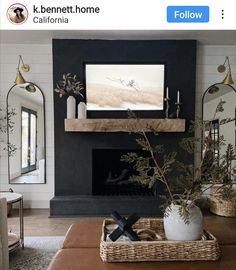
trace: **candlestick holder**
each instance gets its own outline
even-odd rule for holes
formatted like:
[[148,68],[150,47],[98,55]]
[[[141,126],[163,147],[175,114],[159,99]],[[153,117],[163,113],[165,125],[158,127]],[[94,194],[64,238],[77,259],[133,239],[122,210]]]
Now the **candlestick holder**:
[[183,103],[177,102],[175,103],[176,107],[176,118],[179,118],[180,109],[180,105]]
[[169,105],[170,98],[165,98],[164,100],[166,103],[166,108],[165,112],[166,118],[169,118],[169,114],[170,104]]

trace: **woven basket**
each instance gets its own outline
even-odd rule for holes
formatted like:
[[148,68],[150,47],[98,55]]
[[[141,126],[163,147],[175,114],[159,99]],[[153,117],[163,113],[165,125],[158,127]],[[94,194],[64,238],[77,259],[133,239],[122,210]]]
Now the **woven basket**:
[[100,245],[100,255],[103,262],[127,262],[150,261],[185,261],[208,260],[217,260],[220,256],[220,251],[218,241],[211,233],[204,231],[203,237],[206,240],[188,241],[170,241],[166,240],[163,225],[163,219],[140,219],[133,227],[133,229],[151,229],[161,236],[163,240],[155,241],[118,241],[114,242],[106,241],[107,233],[107,225],[114,224],[113,220],[109,219],[105,219],[103,223],[102,234]]
[[215,214],[218,215],[228,217],[236,217],[236,198],[233,199],[235,200],[229,201],[219,200],[218,198],[212,197],[210,200],[210,211]]

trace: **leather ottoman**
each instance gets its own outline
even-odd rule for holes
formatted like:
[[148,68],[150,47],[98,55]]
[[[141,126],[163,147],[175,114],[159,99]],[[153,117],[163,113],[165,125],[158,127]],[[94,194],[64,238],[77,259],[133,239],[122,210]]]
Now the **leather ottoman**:
[[235,245],[231,246],[222,246],[223,256],[220,261],[206,261],[184,262],[149,262],[127,263],[105,263],[101,261],[99,253],[99,248],[71,248],[63,249],[58,251],[50,265],[48,270],[152,270],[156,269],[167,270],[207,270],[211,269],[224,270],[234,270],[236,263],[236,246]]
[[[100,252],[99,247],[102,228],[102,221],[86,221],[72,225],[66,234],[62,249],[57,252],[49,266],[48,270],[142,270],[152,270],[156,269],[167,270],[207,270],[211,269],[224,270],[233,270],[236,266],[236,245],[223,242],[221,246],[222,254],[222,258],[218,261],[205,261],[183,262],[149,262],[127,263],[103,263],[99,254]],[[235,227],[230,224],[231,232],[226,238],[227,240],[231,236],[235,239],[235,231]],[[221,229],[221,233],[225,225],[226,224],[218,224]]]
[[102,225],[103,221],[94,221],[90,222],[86,221],[85,222],[75,223],[77,224],[72,224],[68,230],[65,236],[65,239],[62,246],[62,249],[69,248],[81,248],[86,247],[86,248],[90,247],[95,248],[99,248],[100,244],[100,240],[102,232]]

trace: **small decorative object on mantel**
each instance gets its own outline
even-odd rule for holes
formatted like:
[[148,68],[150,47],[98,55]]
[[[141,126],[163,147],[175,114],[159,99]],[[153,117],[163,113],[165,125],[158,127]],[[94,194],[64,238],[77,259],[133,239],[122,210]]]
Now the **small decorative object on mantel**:
[[87,117],[87,106],[84,102],[80,102],[78,105],[78,109],[77,118],[80,119],[86,119]]
[[176,118],[179,118],[180,108],[181,103],[180,102],[180,91],[177,91],[177,100],[175,104],[176,106]]
[[166,98],[164,99],[166,103],[166,108],[165,112],[166,118],[169,118],[169,111],[170,107],[169,102],[170,101],[169,94],[169,90],[167,86],[166,91]]
[[75,100],[74,96],[69,96],[67,99],[67,119],[74,119],[76,115],[76,98]]
[[127,218],[122,217],[118,212],[114,211],[111,215],[114,220],[118,225],[118,228],[115,229],[109,236],[109,237],[112,241],[116,241],[122,234],[126,235],[132,241],[139,241],[139,238],[136,232],[131,228],[133,224],[137,222],[140,218],[137,214],[133,214],[126,219]]
[[75,97],[77,97],[79,96],[83,98],[83,94],[80,92],[84,89],[83,86],[80,81],[77,80],[76,75],[71,75],[71,73],[66,73],[68,74],[63,74],[63,79],[56,84],[56,87],[55,92],[59,93],[59,97],[62,98],[63,96],[67,96],[67,117],[68,119],[72,119],[76,118],[76,101]]

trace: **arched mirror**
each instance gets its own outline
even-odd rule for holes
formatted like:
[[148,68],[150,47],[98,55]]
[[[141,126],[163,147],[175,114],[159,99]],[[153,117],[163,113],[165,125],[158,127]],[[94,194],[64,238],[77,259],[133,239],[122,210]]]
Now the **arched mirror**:
[[43,93],[39,87],[32,83],[27,82],[27,84],[15,85],[9,90],[7,97],[8,123],[8,146],[9,168],[9,184],[38,184],[46,182],[46,174],[45,131],[45,102]]
[[[213,153],[215,157],[222,157],[226,153],[227,145],[230,144],[235,148],[236,144],[236,121],[230,121],[225,124],[221,124],[221,120],[229,118],[234,120],[236,112],[236,92],[235,88],[230,85],[219,83],[211,86],[206,90],[203,96],[202,108],[203,118],[205,125],[204,127],[203,138],[210,133],[213,146]],[[215,117],[214,115],[216,108],[220,101],[227,102],[223,105],[224,111],[222,112],[216,113]],[[226,144],[219,147],[219,138],[223,135]],[[232,175],[233,180],[236,180],[236,170]],[[232,169],[236,164],[236,159],[231,163]]]

